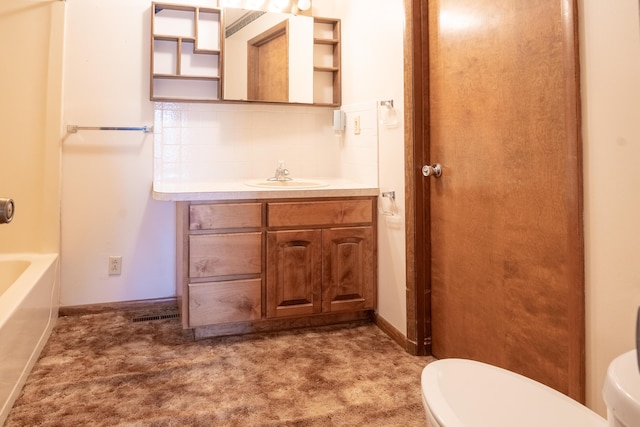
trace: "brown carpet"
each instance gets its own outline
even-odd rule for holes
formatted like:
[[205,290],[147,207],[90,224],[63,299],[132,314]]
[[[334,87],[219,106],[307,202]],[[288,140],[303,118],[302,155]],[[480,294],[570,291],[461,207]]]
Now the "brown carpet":
[[214,338],[195,342],[181,328],[177,319],[132,323],[130,313],[117,312],[60,318],[47,345],[10,413],[5,426],[348,426],[426,426],[425,414],[421,404],[420,372],[432,358],[410,356],[373,324],[355,324],[240,337]]

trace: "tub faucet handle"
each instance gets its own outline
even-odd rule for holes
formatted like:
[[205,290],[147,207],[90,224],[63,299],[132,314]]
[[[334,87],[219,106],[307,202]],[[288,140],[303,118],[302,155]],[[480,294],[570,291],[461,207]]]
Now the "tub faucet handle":
[[0,224],[5,224],[10,222],[13,218],[15,210],[14,203],[12,199],[4,199],[0,198]]

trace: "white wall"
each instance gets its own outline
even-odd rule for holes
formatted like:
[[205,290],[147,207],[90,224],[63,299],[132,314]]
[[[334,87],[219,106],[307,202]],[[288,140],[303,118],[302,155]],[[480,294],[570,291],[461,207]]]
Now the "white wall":
[[581,37],[582,117],[583,122],[586,262],[587,366],[587,404],[604,416],[606,412],[601,392],[607,368],[613,358],[634,347],[635,317],[640,301],[640,35],[638,0],[582,0],[580,4]]
[[[80,131],[63,139],[62,184],[61,306],[70,306],[106,302],[168,297],[174,295],[174,207],[151,199],[153,155],[153,135],[140,132],[94,131]],[[140,126],[153,124],[153,103],[149,101],[149,62],[150,2],[122,0],[68,0],[67,5],[67,24],[65,40],[64,109],[64,123],[84,126]],[[111,254],[123,256],[121,276],[108,276],[108,258]]]
[[[378,314],[406,336],[406,270],[404,184],[404,84],[403,42],[404,32],[404,2],[400,0],[373,1],[367,0],[335,1],[335,13],[342,18],[343,103],[348,107],[356,103],[373,102],[377,108],[378,117],[382,119],[383,109],[379,107],[379,101],[393,100],[397,125],[389,127],[378,123],[378,185],[382,191],[395,191],[396,197],[393,207],[386,198],[379,200],[380,211],[394,211],[394,216],[378,214],[378,247],[379,267]],[[357,164],[364,156],[356,155],[348,166],[352,170],[366,170],[366,165]],[[354,113],[347,108],[347,138],[353,138],[351,131]]]

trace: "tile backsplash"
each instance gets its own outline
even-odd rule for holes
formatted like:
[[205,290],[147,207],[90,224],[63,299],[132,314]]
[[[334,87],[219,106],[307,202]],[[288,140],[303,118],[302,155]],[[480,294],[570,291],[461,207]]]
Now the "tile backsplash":
[[[291,105],[163,103],[155,103],[154,134],[154,181],[163,183],[212,182],[267,178],[273,175],[278,160],[284,159],[292,177],[309,178],[343,178],[377,187],[377,124],[376,103],[372,102],[342,107],[347,116],[347,128],[342,134],[336,134],[332,129],[332,108]],[[353,133],[353,120],[356,115],[360,117],[360,134]]]

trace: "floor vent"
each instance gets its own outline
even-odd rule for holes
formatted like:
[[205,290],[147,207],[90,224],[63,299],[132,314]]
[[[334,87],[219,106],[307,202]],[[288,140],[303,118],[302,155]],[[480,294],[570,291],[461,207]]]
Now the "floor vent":
[[136,323],[137,322],[145,322],[157,320],[161,320],[179,318],[179,313],[175,312],[171,312],[173,313],[168,313],[157,315],[137,316],[132,319],[132,322]]

